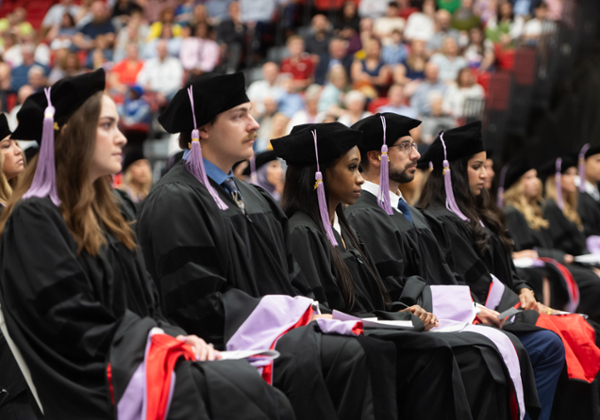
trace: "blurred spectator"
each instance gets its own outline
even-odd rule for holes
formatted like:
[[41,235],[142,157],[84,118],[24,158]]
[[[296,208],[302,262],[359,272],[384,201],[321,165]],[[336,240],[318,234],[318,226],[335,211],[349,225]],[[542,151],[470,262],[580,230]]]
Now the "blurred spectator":
[[60,25],[52,26],[46,38],[47,40],[51,41],[50,46],[51,50],[57,50],[65,48],[70,48],[72,44],[72,38],[77,33],[77,29],[75,25],[75,21],[73,16],[67,13],[65,13],[62,18]]
[[126,48],[129,43],[134,42],[138,44],[138,51],[142,51],[145,46],[145,42],[147,35],[149,29],[147,25],[142,22],[142,13],[134,11],[126,27],[121,30],[118,35],[114,52],[113,58],[117,63],[126,57]]
[[266,111],[265,103],[268,98],[270,98],[276,101],[284,92],[284,90],[278,82],[279,72],[279,68],[277,64],[273,62],[267,62],[262,67],[262,79],[252,82],[247,91],[247,95],[251,102],[253,115],[257,118],[261,118]]
[[120,94],[125,94],[130,86],[136,83],[138,75],[144,65],[143,61],[139,59],[139,55],[137,43],[131,42],[127,48],[127,54],[126,58],[116,64],[112,69],[108,76],[108,83],[112,91],[114,91]]
[[[411,0],[396,0],[396,2],[399,8],[399,16],[405,20],[406,21],[409,17],[412,14],[419,11],[420,9],[412,5],[413,1]],[[420,2],[413,2],[415,3],[419,3],[419,7],[422,1],[418,1]]]
[[27,74],[27,80],[28,80],[27,84],[31,86],[35,91],[37,91],[43,88],[47,85],[45,70],[42,66],[38,65],[33,65],[29,70]]
[[328,82],[321,92],[318,105],[318,111],[336,115],[341,115],[339,106],[341,105],[348,83],[348,77],[344,67],[340,64],[334,64],[330,69],[328,73]]
[[121,117],[122,124],[131,126],[130,125],[142,123],[146,124],[151,122],[152,117],[150,105],[143,97],[143,89],[137,85],[132,85],[127,88],[123,105],[119,109],[119,114]]
[[347,111],[343,115],[338,118],[338,122],[339,122],[347,126],[350,126],[359,121],[373,114],[365,110],[366,100],[366,96],[361,92],[357,90],[352,90],[346,94],[344,102]]
[[271,96],[264,99],[264,111],[260,119],[258,119],[260,126],[257,132],[257,138],[254,145],[254,149],[257,153],[268,149],[271,137],[272,125],[275,116],[278,110],[276,101]]
[[[11,82],[11,66],[0,58],[0,85],[1,99],[3,103],[5,100],[5,94],[10,90]],[[3,105],[3,109],[7,109],[4,103]]]
[[273,117],[271,125],[271,129],[268,135],[267,150],[272,150],[272,146],[270,143],[271,140],[282,137],[289,134],[286,130],[288,126],[289,118],[284,114],[278,111]]
[[537,43],[542,34],[542,27],[548,16],[548,7],[545,2],[542,1],[535,9],[535,17],[524,24],[522,35],[523,41],[526,45],[535,46]]
[[66,49],[58,50],[54,66],[51,71],[48,78],[48,84],[51,85],[65,77],[70,77],[78,75],[82,73],[81,64],[77,54]]
[[441,50],[444,40],[450,36],[458,43],[460,34],[456,29],[450,27],[451,15],[447,10],[443,9],[437,11],[435,17],[435,23],[436,29],[434,34],[428,41],[426,46],[428,51],[432,53]]
[[145,91],[156,92],[159,103],[166,104],[183,85],[183,67],[178,59],[168,55],[166,40],[159,40],[157,44],[157,57],[146,61],[138,75],[137,82]]
[[346,52],[346,42],[343,38],[337,37],[333,37],[329,43],[329,47],[328,52],[321,56],[315,72],[315,83],[322,85],[327,81],[325,79],[327,74],[333,66],[340,64],[346,72],[347,77],[350,75],[351,67],[353,60],[352,56],[348,55]]
[[482,86],[476,83],[474,76],[469,68],[464,68],[459,71],[456,81],[449,86],[444,95],[443,107],[445,112],[455,118],[460,118],[466,116],[465,111],[465,101],[468,99],[484,99],[485,93]]
[[458,46],[454,38],[448,36],[444,41],[441,53],[437,53],[432,56],[430,60],[438,66],[439,70],[439,79],[444,83],[452,83],[457,77],[459,70],[467,66],[467,62],[465,58],[458,55]]
[[402,63],[407,59],[409,52],[407,47],[402,41],[402,34],[399,29],[395,29],[391,35],[391,42],[388,44],[383,46],[382,53],[382,61],[386,64],[393,68],[398,64]]
[[289,57],[284,59],[281,63],[281,73],[289,73],[292,75],[293,87],[296,91],[302,91],[308,86],[313,83],[314,63],[307,53],[304,50],[304,40],[300,37],[295,35],[288,38],[287,43],[287,49],[289,53]]
[[394,68],[393,77],[393,82],[404,86],[412,81],[424,79],[425,77],[424,69],[427,62],[427,56],[425,50],[425,42],[420,40],[414,40],[411,45],[411,50],[405,61]]
[[380,39],[383,45],[392,44],[392,32],[396,30],[403,32],[405,25],[405,19],[399,17],[399,8],[396,2],[392,1],[388,3],[386,14],[384,17],[375,18],[373,28],[375,36]]
[[548,12],[547,19],[555,21],[561,20],[563,13],[563,0],[543,0],[546,4],[548,8]]
[[42,22],[42,30],[45,34],[49,30],[54,26],[60,27],[63,17],[65,13],[69,14],[74,17],[78,12],[80,7],[75,4],[74,0],[61,0],[60,3],[52,5],[46,14]]
[[277,0],[239,0],[241,15],[241,20],[248,26],[249,30],[254,31],[253,42],[251,45],[251,49],[254,54],[260,54],[262,57],[266,51],[267,39],[273,33],[273,21],[276,8]]
[[469,32],[469,43],[463,54],[470,68],[477,70],[480,72],[487,72],[493,65],[495,60],[494,45],[490,40],[485,38],[482,29],[479,27],[474,27]]
[[514,12],[516,16],[530,17],[535,15],[535,9],[543,0],[509,0],[513,6]]
[[474,27],[479,26],[481,23],[480,17],[476,15],[473,10],[473,0],[462,0],[461,7],[456,10],[453,15],[451,21],[451,26],[456,29],[460,31],[467,31]]
[[143,54],[142,55],[144,59],[156,58],[156,45],[159,40],[165,40],[167,44],[167,50],[169,55],[173,57],[179,57],[182,46],[182,38],[179,36],[175,36],[173,30],[174,26],[170,23],[162,23],[162,32],[159,38],[155,38],[147,42],[143,50]]
[[151,23],[154,22],[159,21],[161,16],[162,11],[166,8],[170,8],[175,9],[178,4],[178,0],[136,0],[137,4],[143,9],[144,15],[144,20]]
[[180,25],[184,26],[188,24],[191,20],[194,14],[195,0],[180,0],[180,4],[175,8],[175,14],[174,12],[175,17],[174,21]]
[[218,22],[220,22],[226,19],[228,15],[228,11],[229,5],[233,0],[209,0],[205,3],[206,5],[206,10],[211,19],[213,19]]
[[[486,24],[491,17],[496,15],[497,3],[498,0],[475,0],[473,7],[474,12],[481,20],[482,24]],[[529,1],[531,0],[524,0]],[[516,1],[522,1],[518,0]]]
[[290,118],[297,112],[304,107],[304,100],[301,94],[297,92],[293,79],[290,77],[284,77],[281,82],[282,90],[280,94],[277,98],[278,110],[289,118]]
[[524,21],[522,16],[515,16],[513,12],[513,6],[508,1],[499,3],[498,8],[497,15],[489,19],[486,28],[486,37],[490,39],[493,43],[498,43],[505,47],[509,47],[512,43],[512,42],[520,37],[522,32]]
[[426,145],[430,145],[441,131],[457,127],[456,120],[443,111],[443,95],[439,92],[431,92],[429,99],[429,103],[430,115],[422,117],[421,132],[421,141]]
[[0,19],[0,33],[7,31],[12,31],[18,36],[26,36],[31,34],[35,30],[30,23],[26,21],[27,11],[22,7],[16,7],[12,13],[8,13],[6,17]]
[[311,21],[311,31],[305,38],[305,44],[307,53],[318,57],[327,53],[332,34],[330,22],[328,20],[323,14],[316,14]]
[[304,99],[305,107],[294,114],[290,120],[287,127],[286,132],[291,132],[292,128],[297,125],[317,123],[322,123],[326,113],[318,111],[318,106],[320,95],[322,88],[320,85],[314,84],[307,88]]
[[28,85],[24,85],[17,91],[17,103],[10,112],[7,117],[10,126],[12,131],[14,131],[18,125],[17,114],[25,101],[31,94],[35,93],[34,89]]
[[360,18],[359,18],[356,4],[352,1],[345,1],[342,8],[341,15],[336,19],[334,27],[336,35],[348,39],[359,32],[359,28]]
[[406,105],[403,88],[401,85],[396,84],[391,86],[388,92],[388,97],[389,101],[387,105],[382,106],[377,109],[377,112],[383,113],[386,112],[394,113],[400,115],[411,118],[416,119],[418,118],[418,114],[416,110]]
[[43,64],[39,63],[34,60],[34,55],[35,47],[31,44],[26,44],[21,47],[22,56],[23,60],[21,65],[16,67],[12,69],[11,76],[12,79],[11,84],[11,90],[16,93],[23,85],[27,84],[28,78],[28,73],[31,68],[36,65],[40,66],[44,71],[45,75],[48,71],[48,70]]
[[161,11],[159,20],[151,24],[147,39],[148,43],[149,42],[159,37],[164,37],[163,26],[169,26],[171,33],[171,37],[181,37],[181,26],[174,22],[174,8],[167,7]]
[[226,19],[222,20],[218,27],[217,40],[221,48],[225,66],[226,72],[230,73],[234,72],[238,69],[243,47],[245,42],[247,29],[245,24],[241,20],[241,16],[238,2],[230,2],[228,9],[228,15]]
[[439,70],[438,66],[432,62],[428,62],[425,67],[425,79],[419,85],[411,97],[410,106],[416,110],[420,116],[425,116],[430,114],[429,95],[430,97],[431,92],[438,92],[443,95],[445,93],[447,86],[438,80]]
[[352,80],[355,88],[362,86],[366,84],[371,86],[379,91],[385,88],[391,82],[392,74],[390,67],[384,64],[381,58],[381,43],[376,38],[371,38],[365,46],[365,51],[366,55],[365,59],[359,60],[355,60],[352,65],[351,72]]
[[129,23],[129,21],[133,12],[137,12],[141,13],[143,11],[138,4],[133,0],[116,0],[114,6],[112,14],[112,20],[113,24],[119,30]]
[[189,37],[184,39],[179,57],[184,69],[189,71],[191,78],[213,71],[220,61],[220,49],[217,43],[208,37],[208,25],[205,23],[198,23],[196,27],[194,36]]
[[213,20],[209,15],[207,11],[206,6],[202,4],[197,4],[194,8],[192,17],[187,26],[194,27],[199,23],[206,23],[210,25]]
[[404,38],[409,41],[416,40],[427,41],[435,34],[435,25],[434,20],[436,11],[435,0],[424,0],[422,4],[422,11],[411,14],[407,20],[404,32]]
[[437,0],[437,3],[439,8],[447,11],[451,14],[461,6],[461,0]]
[[102,68],[107,72],[109,72],[113,65],[113,59],[112,54],[113,50],[109,48],[106,44],[106,38],[100,36],[97,41],[97,45],[95,49],[90,50],[85,62],[85,67],[91,70],[96,70]]
[[3,42],[4,51],[2,55],[3,61],[9,64],[12,68],[16,68],[22,64],[23,60],[21,49],[21,45],[17,42],[18,40],[16,34],[9,32],[5,34],[4,33]]
[[359,16],[362,18],[368,17],[374,19],[385,16],[387,12],[390,1],[388,0],[368,0],[360,2],[358,9]]
[[101,42],[109,48],[113,47],[115,39],[115,29],[112,23],[111,23],[107,7],[102,1],[98,0],[92,3],[91,10],[93,17],[92,21],[82,27],[78,33],[74,35],[73,40],[74,44],[79,48],[84,50],[96,48],[100,37],[101,38]]
[[370,39],[375,38],[373,30],[374,21],[370,18],[364,18],[360,20],[359,41],[358,48],[355,50],[349,48],[353,45],[351,43],[349,47],[348,54],[352,54],[356,51],[355,58],[358,59],[363,59],[365,56],[365,51],[366,45]]

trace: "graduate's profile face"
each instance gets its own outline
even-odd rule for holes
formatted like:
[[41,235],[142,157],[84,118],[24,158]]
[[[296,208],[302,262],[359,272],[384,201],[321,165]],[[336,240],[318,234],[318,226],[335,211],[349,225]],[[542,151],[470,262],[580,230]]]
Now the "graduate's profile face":
[[121,171],[122,165],[122,148],[127,142],[127,140],[118,127],[119,116],[114,101],[106,95],[102,95],[100,117],[97,123],[95,150],[89,168],[89,177],[92,182],[103,176],[116,174]]
[[600,181],[600,154],[594,154],[586,159],[585,164],[585,178],[592,183],[596,183]]
[[339,204],[354,204],[361,194],[362,186],[364,179],[359,171],[360,157],[359,149],[355,146],[338,159],[332,167],[326,169],[326,180],[325,185],[330,206],[333,204],[337,206]]
[[469,159],[467,166],[468,177],[470,189],[474,196],[479,196],[485,186],[485,184],[487,173],[485,166],[486,158],[486,152],[480,152]]
[[259,125],[250,113],[252,105],[248,102],[235,107],[219,114],[214,122],[206,125],[200,129],[200,136],[204,141],[202,146],[206,151],[207,158],[213,157],[220,161],[226,161],[230,168],[235,163],[250,158],[253,153],[253,147]]
[[417,162],[420,156],[411,136],[405,136],[400,138],[388,149],[389,163],[389,179],[402,185],[413,181],[415,175]]
[[539,179],[537,177],[537,173],[536,169],[531,169],[524,174],[521,178],[521,182],[523,186],[523,193],[526,199],[530,200],[534,198],[539,194],[541,186]]
[[577,190],[575,183],[575,176],[577,175],[577,171],[575,167],[570,167],[562,174],[561,179],[561,186],[563,191],[571,193]]
[[489,190],[492,188],[493,178],[494,180],[495,174],[495,173],[493,169],[493,160],[488,158],[486,158],[485,168],[487,174],[485,184],[485,188]]
[[24,160],[22,151],[16,140],[11,140],[9,135],[7,137],[0,141],[0,150],[3,154],[4,162],[2,166],[2,171],[7,180],[9,180],[21,173],[24,169]]

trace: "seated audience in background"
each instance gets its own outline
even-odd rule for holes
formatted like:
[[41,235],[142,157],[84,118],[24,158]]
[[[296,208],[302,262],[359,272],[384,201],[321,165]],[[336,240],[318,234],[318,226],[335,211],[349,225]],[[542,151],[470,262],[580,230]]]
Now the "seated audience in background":
[[147,42],[152,41],[152,40],[163,36],[163,30],[164,26],[170,26],[174,37],[181,37],[181,26],[174,21],[174,12],[173,8],[169,7],[165,7],[160,14],[160,19],[154,22],[150,25],[149,32],[147,36]]
[[263,102],[264,111],[261,116],[261,117],[256,120],[260,123],[260,127],[257,131],[257,137],[255,141],[254,148],[255,152],[261,152],[268,149],[270,145],[271,131],[277,115],[282,115],[286,122],[282,124],[285,129],[289,120],[284,114],[278,113],[278,108],[277,103],[272,97],[266,97]]
[[435,13],[435,32],[432,37],[427,40],[426,48],[429,54],[441,51],[443,46],[444,40],[448,37],[452,37],[458,44],[460,36],[459,31],[450,27],[451,19],[451,15],[447,10],[441,9]]
[[219,45],[213,40],[209,38],[209,26],[205,23],[198,23],[195,28],[194,36],[187,37],[183,41],[179,56],[184,69],[190,73],[190,78],[196,77],[202,74],[212,72],[220,62],[221,51]]
[[[422,117],[421,132],[421,139],[422,145],[429,146],[434,140],[437,135],[442,131],[457,127],[457,123],[455,118],[445,111],[443,106],[444,98],[441,92],[433,91],[429,95],[429,107],[430,111],[428,115]],[[419,151],[423,151],[427,147],[420,147]]]
[[22,64],[12,69],[11,74],[12,81],[11,82],[11,90],[16,93],[20,88],[20,87],[28,83],[28,74],[30,69],[35,66],[39,66],[43,69],[45,74],[48,73],[47,67],[40,63],[35,61],[34,56],[35,46],[31,44],[24,44],[21,48],[22,60]]
[[125,59],[116,64],[108,75],[107,83],[111,91],[115,91],[120,94],[124,94],[129,86],[136,83],[138,75],[145,62],[139,59],[138,48],[137,43],[133,42],[127,46],[127,55]]
[[305,106],[304,108],[296,112],[289,121],[286,131],[290,133],[294,126],[305,124],[321,123],[325,117],[325,113],[318,110],[318,105],[322,88],[320,85],[314,84],[307,88],[304,96]]
[[279,82],[279,68],[277,64],[273,62],[268,62],[262,65],[262,78],[251,83],[247,91],[247,94],[251,102],[253,115],[257,118],[261,118],[265,111],[265,107],[264,102],[266,98],[270,98],[276,100],[285,92]]
[[402,34],[400,30],[396,29],[391,32],[389,43],[383,45],[382,52],[382,61],[393,69],[396,65],[406,61],[409,51],[406,45],[402,41]]
[[388,97],[389,101],[388,104],[382,106],[377,109],[378,114],[379,113],[389,112],[415,119],[419,116],[416,110],[406,104],[406,100],[404,95],[403,86],[396,84],[392,85],[388,91]]
[[74,17],[77,13],[80,6],[76,5],[74,0],[61,0],[60,2],[51,6],[46,13],[42,22],[42,32],[47,33],[52,27],[56,26],[60,26],[64,15],[68,14]]
[[347,41],[340,37],[333,37],[329,43],[328,52],[327,52],[319,57],[319,61],[315,71],[315,83],[322,85],[326,84],[326,76],[333,66],[338,64],[342,66],[348,77],[350,76],[351,66],[353,61],[353,57],[347,53]]
[[280,68],[281,73],[287,73],[291,74],[292,78],[293,89],[296,91],[302,91],[311,84],[313,83],[314,77],[314,62],[304,50],[304,41],[300,36],[293,35],[288,38],[286,45],[290,56],[282,60]]
[[129,22],[125,28],[122,28],[117,36],[113,57],[113,59],[116,63],[122,60],[126,57],[126,49],[128,44],[132,42],[136,43],[138,46],[138,51],[143,51],[146,44],[146,38],[148,30],[148,26],[141,21],[141,13],[134,13]]
[[474,27],[480,26],[481,22],[480,17],[474,13],[473,6],[474,0],[461,0],[461,6],[453,13],[451,21],[451,26],[456,29],[460,31],[467,31]]
[[115,29],[110,20],[109,11],[106,5],[101,0],[95,0],[91,6],[92,20],[81,28],[78,33],[74,35],[73,42],[78,49],[89,50],[95,48],[100,38],[101,38],[105,41],[107,48],[112,48],[114,46],[115,38]]
[[513,12],[513,6],[509,1],[499,2],[496,15],[490,18],[486,26],[486,38],[490,39],[495,44],[499,44],[504,48],[509,48],[514,46],[513,42],[519,39],[522,33],[524,21],[522,16],[515,16]]
[[47,85],[47,79],[45,73],[45,71],[43,67],[39,65],[33,65],[29,70],[27,74],[28,79],[27,84],[31,86],[35,91],[42,89]]
[[291,77],[283,77],[281,83],[282,90],[276,99],[277,101],[279,111],[284,114],[291,119],[293,115],[304,107],[304,99],[301,93],[296,91],[296,85]]
[[217,41],[221,47],[224,64],[227,72],[233,72],[238,69],[243,51],[243,47],[246,41],[247,31],[247,27],[241,20],[241,15],[238,2],[234,1],[229,4],[227,18],[221,21],[218,27],[217,36]]
[[319,57],[327,53],[330,41],[332,36],[331,29],[331,25],[325,15],[321,14],[316,14],[311,21],[311,28],[309,34],[304,38],[305,44],[305,49],[307,53],[313,56],[313,60],[318,60]]
[[435,63],[439,69],[439,78],[441,82],[449,84],[456,80],[459,70],[467,66],[467,62],[465,58],[458,55],[458,46],[453,37],[448,37],[444,40],[441,53],[434,54],[431,58],[431,62]]
[[183,84],[183,68],[179,60],[176,58],[168,56],[167,49],[167,45],[165,40],[160,40],[157,44],[157,57],[146,61],[138,74],[136,82],[147,92],[157,92],[159,103],[164,104],[169,101]]
[[444,111],[456,118],[474,116],[474,111],[478,117],[479,115],[477,111],[483,109],[478,106],[484,101],[485,93],[482,86],[476,83],[475,78],[469,67],[464,67],[459,71],[455,82],[449,85],[444,95]]
[[8,118],[9,126],[12,130],[16,129],[18,122],[17,118],[17,114],[21,108],[23,104],[28,97],[35,92],[33,88],[25,83],[18,91],[17,94],[17,103],[8,114]]
[[396,65],[393,71],[393,82],[404,86],[408,84],[412,86],[409,90],[411,94],[418,85],[420,80],[425,78],[424,70],[428,59],[425,49],[425,41],[415,40],[411,43],[411,48],[409,53],[403,63]]
[[399,8],[397,3],[392,1],[388,3],[386,14],[384,17],[375,18],[373,27],[374,35],[381,41],[384,46],[393,43],[392,37],[392,33],[396,31],[402,33],[405,27],[405,19],[399,16]]
[[424,0],[422,4],[422,11],[413,13],[408,17],[404,31],[404,38],[409,42],[416,40],[427,41],[434,35],[435,29],[435,15],[436,9],[435,0]]
[[467,61],[469,67],[481,73],[491,70],[491,68],[494,64],[495,58],[494,47],[493,42],[486,38],[481,27],[475,27],[469,30],[469,42],[463,54],[464,57]]
[[428,62],[425,67],[425,78],[419,85],[411,97],[410,104],[419,114],[421,116],[429,115],[430,111],[429,104],[429,97],[430,93],[435,91],[444,94],[448,86],[441,82],[438,77],[439,73],[439,67],[434,62]]
[[72,40],[73,36],[77,33],[77,30],[73,16],[65,12],[61,21],[60,25],[56,25],[52,27],[46,38],[50,43],[51,50],[57,50],[65,48],[69,48],[73,45]]
[[179,57],[182,44],[182,40],[181,36],[175,36],[173,29],[173,25],[170,23],[166,23],[161,26],[162,30],[160,36],[147,41],[142,51],[142,58],[147,59],[156,57],[156,44],[161,40],[165,40],[167,43],[167,50],[169,55],[173,57]]
[[348,86],[348,79],[347,74],[344,68],[341,64],[334,64],[330,69],[328,73],[328,82],[321,92],[318,107],[318,112],[324,112],[331,114],[339,115],[340,109],[344,95]]
[[135,211],[139,210],[141,203],[149,193],[153,182],[153,178],[150,163],[145,157],[141,149],[132,149],[125,154],[122,170],[123,175],[123,180],[120,189],[126,192],[135,206]]
[[354,88],[359,88],[366,85],[376,89],[379,93],[390,84],[392,76],[392,69],[382,61],[381,54],[381,42],[375,38],[370,38],[364,46],[365,54],[365,59],[354,60],[351,69],[351,76]]
[[366,102],[366,96],[360,91],[356,90],[352,90],[345,95],[344,103],[346,110],[338,119],[339,122],[349,127],[355,123],[373,114],[365,110]]
[[529,20],[524,24],[522,34],[522,38],[523,42],[527,45],[536,45],[542,34],[543,28],[544,23],[548,21],[548,7],[545,1],[542,1],[535,9],[535,17]]
[[144,97],[143,89],[137,85],[132,85],[127,88],[122,105],[118,108],[122,123],[125,127],[128,126],[141,123],[148,124],[151,122],[152,117],[150,105]]

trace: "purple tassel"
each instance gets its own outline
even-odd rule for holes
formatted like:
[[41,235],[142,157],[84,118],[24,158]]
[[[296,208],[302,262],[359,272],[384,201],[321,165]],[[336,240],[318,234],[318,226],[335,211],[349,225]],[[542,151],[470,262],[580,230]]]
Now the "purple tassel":
[[432,170],[434,169],[434,165],[432,161],[430,161],[428,167],[429,165],[429,169]]
[[212,186],[209,181],[205,171],[199,138],[199,133],[196,122],[193,95],[193,88],[191,85],[188,90],[192,111],[194,125],[194,129],[192,132],[192,139],[189,156],[185,163],[186,169],[202,184],[207,188],[220,210],[227,210],[228,208],[227,204],[220,198],[216,190]]
[[585,191],[585,155],[589,149],[591,144],[587,143],[582,148],[579,153],[578,160],[579,158],[578,164],[579,176],[580,180],[579,191],[582,193],[586,192]]
[[250,182],[255,185],[258,185],[258,182],[256,170],[256,165],[255,156],[254,156],[250,159],[249,163],[251,172],[250,178]]
[[389,193],[389,163],[388,148],[386,144],[386,121],[384,116],[380,116],[383,128],[383,144],[381,150],[381,155],[380,159],[381,163],[380,170],[380,184],[378,194],[378,205],[389,215],[393,215]]
[[497,193],[497,204],[498,208],[502,209],[503,207],[503,201],[504,187],[506,174],[509,167],[509,165],[505,165],[502,169],[499,178],[499,187]]
[[564,203],[562,195],[561,177],[561,173],[562,159],[557,157],[556,162],[555,185],[557,190],[556,195],[556,199],[558,207],[562,210],[564,209]]
[[440,133],[440,138],[443,148],[444,152],[443,169],[444,182],[446,195],[446,208],[455,214],[464,221],[470,221],[461,211],[459,207],[456,202],[453,192],[452,184],[451,179],[451,172],[449,167],[449,163],[447,159],[447,153],[445,143],[443,139],[443,133]]
[[38,197],[42,198],[48,196],[56,206],[60,206],[61,202],[58,196],[56,181],[55,159],[54,140],[54,121],[55,109],[52,105],[50,95],[51,87],[44,89],[48,104],[44,112],[43,130],[42,134],[40,150],[36,170],[32,184],[29,189],[21,198],[26,199],[32,197]]
[[315,174],[315,188],[317,192],[319,208],[322,221],[326,234],[330,242],[335,247],[339,246],[335,238],[329,217],[328,208],[323,181],[323,176],[320,170],[318,154],[317,138],[317,134],[316,130],[312,130],[313,139],[314,139],[317,167],[317,171]]

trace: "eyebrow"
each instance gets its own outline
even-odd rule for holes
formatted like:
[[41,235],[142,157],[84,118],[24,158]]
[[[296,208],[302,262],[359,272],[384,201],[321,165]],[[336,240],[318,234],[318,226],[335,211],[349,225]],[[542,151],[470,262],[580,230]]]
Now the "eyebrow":
[[231,110],[231,113],[235,113],[241,111],[247,112],[249,113],[252,108],[252,106],[250,105],[242,105]]
[[478,163],[483,164],[486,162],[482,161],[479,160],[472,163]]
[[116,118],[115,118],[111,116],[102,116],[98,119],[107,119],[111,121],[112,123],[112,121],[116,121]]

